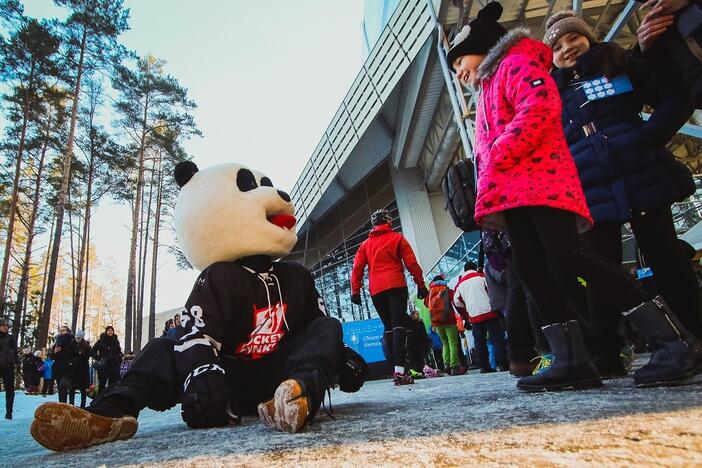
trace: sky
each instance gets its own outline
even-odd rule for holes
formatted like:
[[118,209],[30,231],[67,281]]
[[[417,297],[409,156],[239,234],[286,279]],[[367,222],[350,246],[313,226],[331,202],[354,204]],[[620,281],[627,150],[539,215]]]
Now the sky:
[[[198,106],[193,115],[204,136],[187,141],[185,147],[200,168],[228,162],[239,162],[266,173],[277,187],[289,192],[360,69],[363,57],[361,28],[363,0],[197,0],[125,0],[125,6],[131,10],[130,29],[120,37],[120,42],[141,55],[152,54],[167,61],[166,72],[177,78]],[[93,218],[91,242],[95,244],[98,257],[104,262],[113,262],[126,279],[130,234],[131,215],[129,208],[103,201]],[[196,271],[180,272],[165,248],[160,251],[157,312],[183,306],[197,275]],[[25,14],[34,17],[65,17],[65,12],[48,0],[24,0]],[[163,232],[163,244],[176,242]]]

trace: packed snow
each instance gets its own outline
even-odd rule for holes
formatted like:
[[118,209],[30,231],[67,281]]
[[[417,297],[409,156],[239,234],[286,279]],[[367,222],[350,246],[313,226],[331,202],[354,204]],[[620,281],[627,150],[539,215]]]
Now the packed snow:
[[356,394],[332,392],[333,420],[321,411],[315,421],[298,435],[270,431],[254,417],[245,418],[240,426],[205,430],[191,430],[181,421],[178,407],[162,413],[144,409],[139,418],[139,431],[133,439],[66,453],[52,453],[35,443],[28,433],[34,409],[41,403],[55,398],[17,394],[14,421],[0,421],[0,439],[4,442],[0,460],[2,466],[184,465],[189,466],[324,464],[342,465],[379,464],[549,464],[598,463],[617,464],[668,463],[693,465],[702,463],[702,385],[691,385],[672,388],[636,389],[631,378],[608,381],[603,389],[573,392],[529,394],[516,391],[514,378],[505,373],[469,375],[422,380],[411,386],[395,387],[388,380],[369,382]]

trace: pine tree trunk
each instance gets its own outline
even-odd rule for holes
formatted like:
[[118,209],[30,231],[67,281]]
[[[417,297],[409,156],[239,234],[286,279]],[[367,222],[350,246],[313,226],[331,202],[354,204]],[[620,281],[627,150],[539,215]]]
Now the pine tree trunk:
[[7,232],[2,268],[0,275],[0,316],[4,316],[5,302],[5,294],[7,286],[13,234],[19,194],[19,185],[21,170],[21,166],[26,138],[26,133],[29,117],[29,93],[32,93],[35,66],[32,62],[28,83],[27,92],[23,105],[23,112],[22,123],[13,183],[12,195],[10,205],[10,211],[8,219]]
[[[39,321],[41,320],[44,303],[45,293],[47,284],[49,260],[51,255],[52,244],[52,240],[50,237],[49,240],[46,251],[44,264],[42,285],[40,297],[39,307],[38,309]],[[49,232],[52,232],[55,224],[55,214],[52,218],[51,228],[50,228]]]
[[151,277],[149,315],[149,338],[154,339],[156,334],[155,327],[156,303],[157,276],[158,246],[159,239],[160,221],[162,201],[163,179],[162,169],[159,161],[159,173],[157,189],[157,196],[155,216],[153,241],[152,250],[152,264]]
[[144,111],[142,123],[142,133],[140,141],[139,154],[139,162],[137,178],[137,184],[132,216],[132,234],[130,248],[125,309],[125,351],[132,351],[133,327],[135,304],[136,256],[137,242],[139,223],[139,217],[142,201],[141,196],[143,181],[146,128],[149,102],[147,97],[144,107]]
[[146,264],[146,259],[148,252],[148,245],[150,224],[154,185],[154,170],[156,162],[154,161],[151,172],[152,173],[149,190],[149,197],[146,212],[146,223],[142,241],[143,248],[142,257],[140,261],[141,267],[139,285],[139,295],[137,311],[137,321],[136,325],[137,333],[137,337],[135,349],[137,351],[141,350],[143,326],[143,315],[145,286]]
[[90,225],[91,217],[89,212],[86,222],[87,229],[86,230],[86,246],[85,269],[85,283],[83,289],[84,291],[82,316],[81,329],[85,330],[86,321],[87,301],[87,292],[89,284],[89,276],[90,254]]
[[37,342],[37,347],[44,347],[47,341],[54,291],[63,224],[65,205],[68,193],[73,147],[77,120],[77,116],[80,94],[81,81],[83,73],[85,53],[88,33],[84,27],[81,45],[75,87],[73,95],[73,105],[71,113],[70,127],[63,164],[62,184],[59,194],[57,209],[56,223],[53,236],[53,247],[50,260],[44,309],[40,321]]
[[78,316],[80,307],[83,272],[83,266],[86,260],[86,249],[88,241],[87,237],[88,233],[88,221],[91,215],[91,206],[94,163],[94,156],[91,150],[90,160],[88,168],[88,177],[86,193],[86,204],[84,214],[83,232],[81,240],[76,277],[74,296],[72,315],[72,330],[75,331],[78,321]]
[[35,178],[34,196],[32,202],[33,203],[28,226],[28,230],[19,288],[17,295],[15,307],[15,319],[13,323],[13,335],[17,337],[21,326],[23,326],[22,316],[22,312],[27,297],[29,274],[31,263],[32,246],[35,235],[35,227],[39,207],[43,172],[44,168],[44,163],[50,136],[48,130],[51,126],[51,115],[49,115],[45,137]]

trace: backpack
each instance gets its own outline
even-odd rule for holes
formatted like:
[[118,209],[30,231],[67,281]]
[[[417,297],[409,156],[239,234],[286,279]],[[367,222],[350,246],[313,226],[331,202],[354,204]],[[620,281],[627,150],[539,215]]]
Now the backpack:
[[474,168],[473,162],[469,159],[462,159],[450,167],[442,183],[442,188],[445,204],[443,209],[447,210],[456,226],[466,232],[477,230],[478,227],[474,219],[476,196],[476,188]]
[[454,317],[454,313],[450,296],[450,290],[447,285],[434,285],[431,289],[429,296],[429,309],[432,322],[437,323],[447,322]]

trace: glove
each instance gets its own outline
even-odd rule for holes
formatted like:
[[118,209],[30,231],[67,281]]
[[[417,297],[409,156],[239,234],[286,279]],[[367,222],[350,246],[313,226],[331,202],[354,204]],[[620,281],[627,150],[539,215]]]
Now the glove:
[[351,297],[351,301],[352,303],[357,305],[361,305],[361,298],[360,293],[356,293],[358,294],[352,294]]
[[426,287],[423,286],[419,288],[417,294],[417,298],[421,300],[422,299],[426,298],[428,294],[428,291]]
[[181,414],[183,420],[190,428],[207,428],[237,424],[240,420],[238,408],[231,400],[231,388],[222,370],[218,367],[195,376],[186,381],[186,387],[182,397]]
[[352,393],[358,391],[366,380],[369,373],[369,368],[363,357],[348,346],[344,345],[344,360],[339,373],[339,387],[342,392]]

